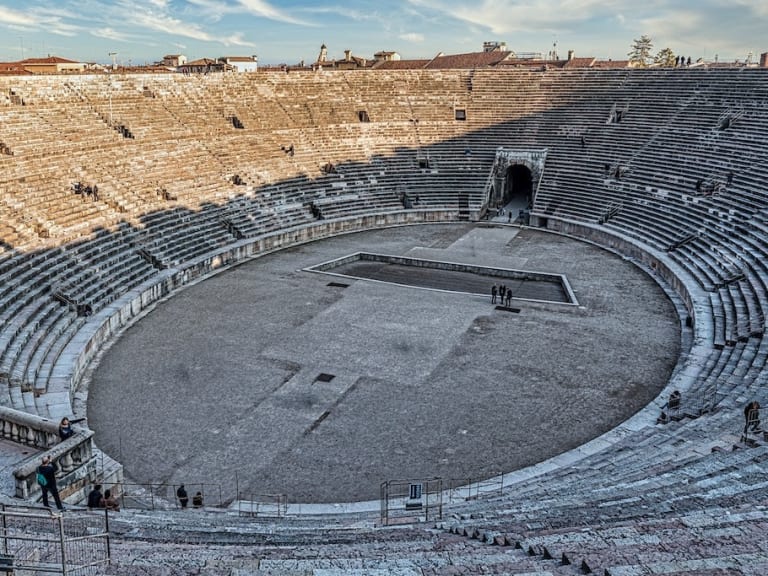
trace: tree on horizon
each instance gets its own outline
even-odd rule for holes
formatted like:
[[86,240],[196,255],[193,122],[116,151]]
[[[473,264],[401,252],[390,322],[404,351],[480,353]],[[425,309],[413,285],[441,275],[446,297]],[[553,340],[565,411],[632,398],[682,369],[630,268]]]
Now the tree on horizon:
[[658,52],[654,58],[654,64],[665,67],[674,67],[676,63],[677,57],[672,50],[668,46]]
[[646,35],[642,35],[640,38],[633,41],[632,50],[628,53],[630,65],[631,64],[638,67],[647,67],[652,60],[651,51],[652,53],[653,44],[651,38]]

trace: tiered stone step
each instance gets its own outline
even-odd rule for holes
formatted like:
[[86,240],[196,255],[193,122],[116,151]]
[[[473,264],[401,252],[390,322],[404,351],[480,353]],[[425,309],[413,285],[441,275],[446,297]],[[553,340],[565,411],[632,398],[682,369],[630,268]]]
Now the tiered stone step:
[[226,514],[191,510],[184,512],[122,513],[111,516],[110,524],[115,532],[111,540],[112,564],[106,573],[115,575],[154,574],[209,573],[249,575],[381,574],[424,575],[434,576],[456,574],[516,574],[541,572],[542,563],[519,550],[492,548],[451,534],[420,527],[377,528],[368,520],[351,521],[340,518],[335,522],[328,518],[314,520],[291,518],[280,521],[255,521]]

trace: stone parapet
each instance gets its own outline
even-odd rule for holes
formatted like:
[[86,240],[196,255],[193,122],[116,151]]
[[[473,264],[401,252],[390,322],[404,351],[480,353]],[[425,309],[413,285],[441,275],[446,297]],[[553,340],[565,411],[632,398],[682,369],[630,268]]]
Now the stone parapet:
[[15,497],[25,499],[35,498],[40,492],[40,488],[36,481],[37,470],[43,456],[50,456],[58,467],[57,482],[62,497],[66,497],[80,489],[95,478],[96,470],[96,463],[93,453],[93,431],[76,427],[76,434],[59,443],[58,425],[49,420],[3,407],[0,411],[0,421],[2,425],[3,437],[11,441],[31,446],[40,450],[39,458],[29,459],[14,468],[13,473],[15,484]]

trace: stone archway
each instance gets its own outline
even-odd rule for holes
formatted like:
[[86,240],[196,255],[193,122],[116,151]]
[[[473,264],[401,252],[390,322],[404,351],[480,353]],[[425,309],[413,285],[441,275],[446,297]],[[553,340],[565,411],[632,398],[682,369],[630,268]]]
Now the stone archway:
[[532,204],[542,176],[547,153],[547,149],[512,149],[500,147],[497,150],[490,176],[486,186],[485,205],[485,210],[494,210],[498,207],[504,205],[512,199],[519,200],[526,205]]

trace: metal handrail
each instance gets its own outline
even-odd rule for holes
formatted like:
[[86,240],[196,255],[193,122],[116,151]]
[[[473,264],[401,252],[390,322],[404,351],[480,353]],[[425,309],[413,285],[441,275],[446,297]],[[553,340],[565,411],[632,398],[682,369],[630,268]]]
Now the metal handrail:
[[[202,492],[204,506],[213,507],[225,506],[222,485],[218,483],[195,482],[171,483],[143,483],[119,482],[112,485],[113,495],[120,500],[122,508],[141,508],[154,510],[158,508],[181,507],[176,494],[177,489],[183,484],[187,490],[189,497],[189,502],[191,505],[196,491]],[[131,500],[144,503],[144,505],[136,506],[132,504]],[[134,493],[135,488],[139,489]]]

